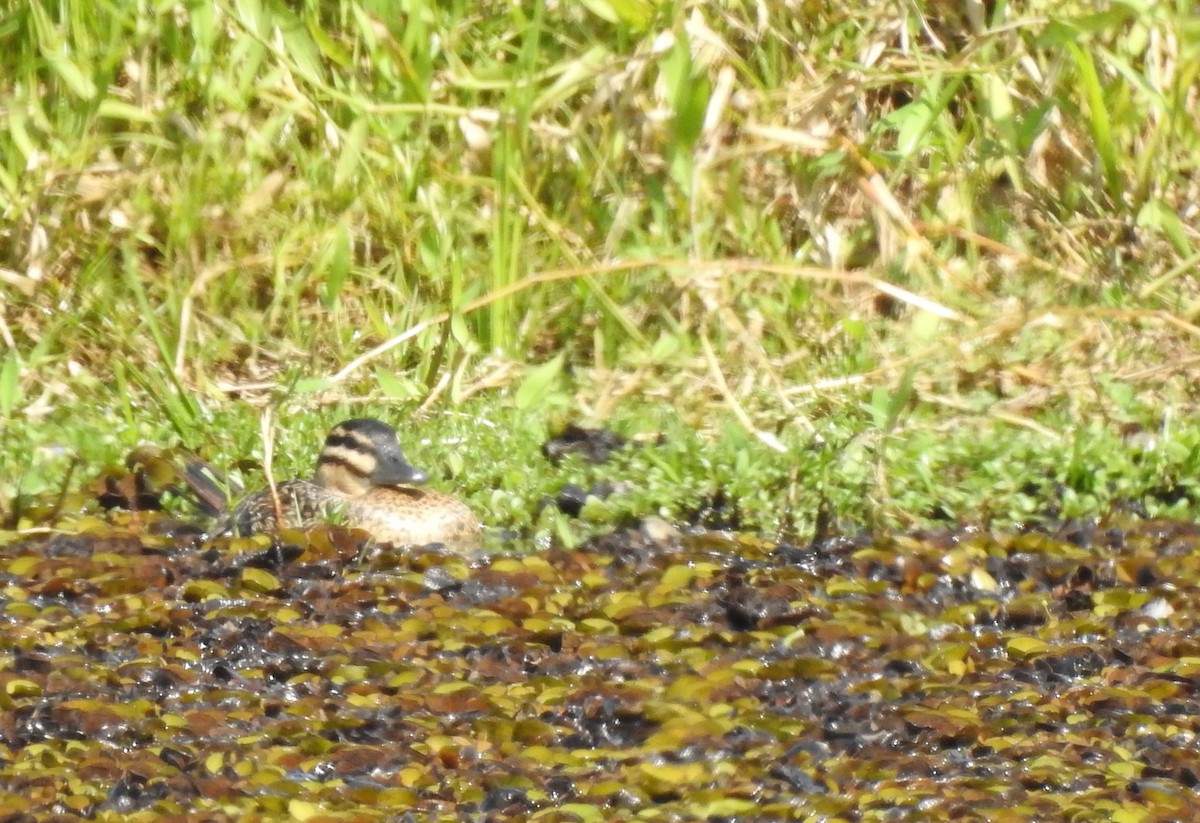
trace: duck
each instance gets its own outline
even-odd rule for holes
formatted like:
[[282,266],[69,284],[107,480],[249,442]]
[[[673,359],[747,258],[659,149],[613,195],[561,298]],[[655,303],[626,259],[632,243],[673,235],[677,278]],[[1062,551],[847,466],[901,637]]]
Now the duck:
[[320,451],[313,480],[291,480],[275,486],[280,508],[278,512],[270,489],[249,496],[232,511],[225,531],[240,536],[274,532],[281,528],[305,528],[337,518],[343,526],[364,530],[377,542],[396,546],[441,544],[454,551],[468,551],[477,547],[481,536],[481,525],[470,508],[455,498],[433,490],[416,488],[427,482],[430,475],[408,463],[394,427],[374,418],[358,418],[340,422],[330,430]]

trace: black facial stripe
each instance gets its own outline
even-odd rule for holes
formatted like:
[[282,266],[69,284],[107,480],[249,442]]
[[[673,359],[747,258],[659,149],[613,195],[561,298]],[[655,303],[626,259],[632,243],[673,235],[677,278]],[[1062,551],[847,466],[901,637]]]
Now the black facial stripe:
[[326,447],[338,447],[353,451],[369,453],[374,451],[373,443],[368,439],[355,432],[347,432],[343,428],[330,433],[325,442]]
[[331,465],[340,467],[359,478],[365,478],[369,476],[371,470],[366,470],[360,465],[355,462],[353,458],[337,454],[331,454],[324,452],[318,457],[318,469],[322,466]]

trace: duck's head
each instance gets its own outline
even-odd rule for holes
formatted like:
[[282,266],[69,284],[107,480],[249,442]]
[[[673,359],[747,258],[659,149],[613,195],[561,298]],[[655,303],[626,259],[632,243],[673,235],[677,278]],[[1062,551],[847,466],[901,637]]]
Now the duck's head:
[[341,422],[330,431],[319,457],[315,481],[324,488],[350,495],[359,495],[376,486],[419,485],[429,480],[427,473],[411,465],[403,453],[395,431],[392,427],[375,419],[361,418]]

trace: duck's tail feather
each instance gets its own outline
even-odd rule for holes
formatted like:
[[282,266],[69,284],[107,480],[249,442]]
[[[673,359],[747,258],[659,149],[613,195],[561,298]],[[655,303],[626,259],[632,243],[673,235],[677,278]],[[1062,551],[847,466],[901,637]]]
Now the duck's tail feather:
[[226,516],[229,512],[229,496],[226,490],[231,485],[226,477],[198,458],[190,457],[184,463],[181,479],[191,494],[200,510],[207,515],[215,517]]

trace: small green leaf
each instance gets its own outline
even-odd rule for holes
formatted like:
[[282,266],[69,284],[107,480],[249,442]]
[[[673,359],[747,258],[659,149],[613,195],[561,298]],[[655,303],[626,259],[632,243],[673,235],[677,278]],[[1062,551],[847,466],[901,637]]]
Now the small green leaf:
[[250,33],[262,38],[270,37],[271,20],[264,10],[261,3],[256,0],[237,0],[236,4],[238,20]]
[[663,574],[661,581],[663,588],[670,590],[678,590],[686,588],[700,575],[698,570],[687,564],[679,564],[669,567]]
[[994,578],[984,567],[974,567],[970,573],[971,584],[978,590],[991,592],[996,590],[998,587]]
[[910,365],[903,374],[899,385],[891,395],[887,409],[886,430],[890,431],[894,429],[901,415],[913,396],[913,382],[914,368]]
[[926,94],[908,104],[898,108],[881,121],[881,126],[893,128],[896,132],[896,147],[901,156],[908,156],[921,149],[935,119],[941,113],[940,108],[935,109],[937,102],[937,93],[941,86],[934,80]]
[[351,266],[351,248],[352,242],[349,230],[344,222],[337,227],[324,255],[326,264],[326,268],[322,294],[322,303],[327,308],[333,308],[337,303]]
[[348,129],[344,132],[339,151],[338,161],[334,173],[334,185],[337,189],[350,184],[355,180],[355,174],[361,167],[363,150],[366,140],[369,120],[364,117],[353,121]]
[[581,0],[581,4],[598,17],[609,23],[626,25],[635,31],[644,31],[651,21],[654,9],[653,3],[648,0]]
[[701,133],[710,95],[710,84],[706,75],[696,69],[692,60],[690,42],[684,30],[676,32],[676,42],[662,64],[662,76],[672,102],[674,133],[684,152],[690,152]]
[[97,112],[100,117],[130,122],[147,124],[156,122],[156,117],[145,109],[113,98],[106,98],[100,102]]
[[860,319],[852,318],[844,318],[840,321],[844,332],[853,342],[860,342],[865,339],[867,328],[866,322]]
[[682,348],[680,336],[668,333],[662,333],[653,345],[650,355],[651,360],[655,362],[665,362],[670,360],[678,354]]
[[304,378],[296,381],[291,390],[296,394],[302,394],[318,392],[327,389],[332,385],[327,377],[317,377],[313,378]]
[[466,467],[466,462],[462,454],[457,451],[451,451],[445,455],[444,460],[451,477],[457,477],[461,475]]
[[941,318],[932,312],[921,310],[917,310],[914,314],[911,325],[912,334],[914,341],[922,343],[931,343],[941,335]]
[[375,375],[376,381],[384,395],[392,399],[409,400],[420,397],[422,393],[421,387],[412,381],[401,377],[389,371],[382,369],[375,369]]
[[0,167],[0,188],[11,198],[15,197],[19,189],[17,178],[8,172],[6,168]]
[[1129,410],[1133,408],[1136,400],[1136,391],[1132,385],[1108,375],[1099,375],[1096,379],[1097,384],[1102,388],[1105,394],[1120,410]]
[[563,103],[578,92],[582,88],[594,83],[613,59],[611,52],[602,46],[593,46],[586,51],[563,64],[553,83],[538,95],[533,104],[534,110],[539,111]]
[[65,55],[46,50],[42,53],[49,65],[73,94],[82,100],[91,100],[96,94],[96,87],[94,83],[79,66],[69,60]]
[[724,798],[699,805],[693,808],[699,819],[736,819],[740,817],[754,817],[756,812],[760,810],[757,801],[735,798]]
[[877,385],[872,389],[870,402],[868,408],[876,427],[886,430],[888,415],[887,411],[889,406],[890,393],[886,387],[881,385]]
[[375,52],[379,44],[379,36],[376,31],[376,22],[360,3],[351,3],[349,7],[355,19],[357,27],[356,33],[365,47],[368,53]]
[[545,402],[549,394],[550,389],[561,373],[564,360],[564,356],[560,354],[549,361],[533,368],[527,375],[515,395],[515,405],[520,410],[526,410],[531,409]]
[[607,22],[615,24],[619,22],[620,18],[613,4],[607,0],[581,0],[581,5],[598,17]]
[[305,22],[309,35],[326,59],[336,64],[341,68],[345,69],[349,68],[352,62],[352,56],[336,41],[328,36],[323,29],[317,15],[305,15]]
[[465,318],[461,313],[457,311],[451,314],[450,323],[451,337],[461,346],[469,350],[474,347],[474,340],[467,325]]
[[988,73],[980,79],[981,90],[987,105],[998,136],[1004,141],[1005,148],[1012,152],[1019,151],[1019,146],[1015,124],[1015,108],[1010,90],[1004,79],[997,75]]
[[1080,82],[1080,87],[1086,100],[1093,143],[1100,160],[1109,194],[1115,202],[1119,202],[1122,183],[1120,175],[1118,152],[1112,136],[1112,126],[1111,113],[1108,108],[1108,97],[1095,62],[1093,53],[1074,43],[1066,43],[1066,50],[1074,59]]
[[12,415],[21,399],[22,393],[20,383],[20,370],[15,352],[10,351],[0,366],[0,415],[6,418]]
[[1188,257],[1193,253],[1188,238],[1188,232],[1177,213],[1159,199],[1153,199],[1144,204],[1137,217],[1137,226],[1147,228],[1159,232],[1168,240],[1176,252],[1182,257]]

